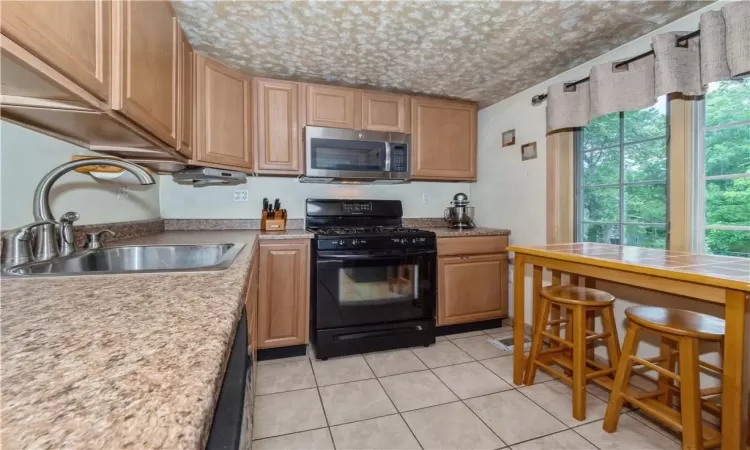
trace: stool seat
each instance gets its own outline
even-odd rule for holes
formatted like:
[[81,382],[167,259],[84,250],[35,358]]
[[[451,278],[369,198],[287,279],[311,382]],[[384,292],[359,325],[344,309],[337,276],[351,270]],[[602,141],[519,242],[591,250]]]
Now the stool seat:
[[643,327],[671,335],[682,336],[711,341],[721,341],[725,333],[725,324],[724,320],[708,315],[690,311],[648,306],[636,306],[625,309],[625,315],[632,321]]
[[542,296],[552,301],[572,306],[605,307],[611,304],[615,301],[615,297],[611,294],[600,290],[572,285],[556,285],[543,287],[541,291]]

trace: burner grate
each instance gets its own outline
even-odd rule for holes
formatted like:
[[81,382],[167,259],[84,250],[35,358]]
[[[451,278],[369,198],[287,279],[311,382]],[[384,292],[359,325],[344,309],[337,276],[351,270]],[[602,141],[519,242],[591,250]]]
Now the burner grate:
[[318,228],[311,230],[317,234],[322,235],[346,235],[369,234],[407,233],[420,232],[421,230],[410,228],[406,228],[399,226],[374,226],[370,227],[328,227]]

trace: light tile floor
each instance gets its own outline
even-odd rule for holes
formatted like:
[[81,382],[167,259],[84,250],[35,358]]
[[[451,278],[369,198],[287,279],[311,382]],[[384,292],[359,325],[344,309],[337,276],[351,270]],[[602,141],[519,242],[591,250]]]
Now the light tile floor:
[[602,431],[602,419],[606,405],[606,391],[589,387],[587,421],[579,422],[571,417],[570,387],[539,371],[534,387],[515,386],[512,382],[512,356],[486,342],[494,337],[503,337],[513,329],[504,327],[483,332],[462,333],[439,338],[436,345],[336,358],[325,361],[316,360],[313,355],[258,363],[253,444],[254,449],[494,449],[529,450],[562,449],[631,449],[635,450],[680,448],[679,436],[652,422],[636,411],[625,410],[616,435]]

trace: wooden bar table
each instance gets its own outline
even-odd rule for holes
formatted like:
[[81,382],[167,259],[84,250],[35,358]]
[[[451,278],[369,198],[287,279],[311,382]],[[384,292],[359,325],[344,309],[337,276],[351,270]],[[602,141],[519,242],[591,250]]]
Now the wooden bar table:
[[747,440],[748,401],[750,382],[750,259],[595,243],[572,243],[535,246],[510,246],[509,251],[515,252],[514,277],[514,384],[522,384],[525,358],[523,353],[525,325],[524,311],[525,289],[525,264],[533,265],[533,304],[537,305],[544,269],[552,271],[554,281],[559,282],[561,274],[569,274],[574,281],[586,276],[587,286],[596,279],[687,297],[724,306],[726,327],[723,361],[722,394],[722,450],[736,450],[745,448]]

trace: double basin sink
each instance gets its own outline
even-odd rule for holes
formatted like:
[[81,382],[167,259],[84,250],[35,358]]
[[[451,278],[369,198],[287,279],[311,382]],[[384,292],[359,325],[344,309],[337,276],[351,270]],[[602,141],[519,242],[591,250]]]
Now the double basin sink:
[[233,243],[220,243],[222,244],[182,245],[141,245],[109,247],[82,251],[69,256],[43,261],[24,264],[4,269],[5,274],[18,276],[49,276],[146,273],[193,271],[212,271],[228,269],[245,244]]

